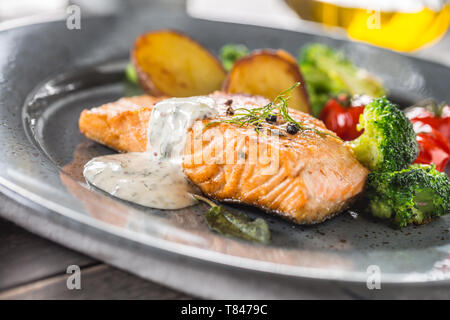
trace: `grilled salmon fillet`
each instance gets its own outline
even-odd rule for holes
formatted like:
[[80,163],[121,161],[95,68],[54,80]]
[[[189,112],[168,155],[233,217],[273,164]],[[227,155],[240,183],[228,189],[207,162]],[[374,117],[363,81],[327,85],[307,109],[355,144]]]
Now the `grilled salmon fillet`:
[[[368,172],[356,159],[351,150],[318,120],[307,114],[294,110],[289,110],[290,116],[310,129],[302,130],[293,135],[287,134],[283,127],[265,124],[257,135],[254,126],[239,126],[221,122],[205,127],[211,120],[197,120],[188,133],[183,159],[183,169],[187,177],[207,195],[221,201],[237,202],[259,207],[300,224],[311,224],[320,222],[336,214],[346,208],[351,200],[362,191]],[[79,121],[80,130],[87,137],[121,152],[141,152],[147,149],[147,128],[153,104],[165,98],[144,96],[125,98],[82,112]],[[219,110],[219,119],[226,119],[232,116],[230,111],[242,107],[249,108],[267,105],[269,101],[261,97],[216,92],[210,95],[217,103]],[[256,144],[257,148],[277,157],[263,163],[250,161],[252,146]],[[203,148],[194,148],[199,142]],[[235,159],[231,163],[223,159]],[[273,163],[276,159],[276,167],[273,171]],[[199,126],[204,130],[195,130]]]

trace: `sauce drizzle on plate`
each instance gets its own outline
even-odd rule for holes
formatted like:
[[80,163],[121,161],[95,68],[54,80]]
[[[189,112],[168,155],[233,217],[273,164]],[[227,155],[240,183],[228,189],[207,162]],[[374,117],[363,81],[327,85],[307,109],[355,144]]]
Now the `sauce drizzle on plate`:
[[186,141],[186,133],[196,120],[216,117],[218,113],[215,101],[209,97],[200,96],[185,98],[172,98],[159,102],[154,106],[149,123],[148,147],[146,152],[136,152],[95,157],[85,165],[83,175],[88,182],[98,188],[118,198],[141,205],[161,209],[179,209],[193,205],[198,202],[191,195],[199,192],[197,188],[187,179],[182,170],[182,154]]

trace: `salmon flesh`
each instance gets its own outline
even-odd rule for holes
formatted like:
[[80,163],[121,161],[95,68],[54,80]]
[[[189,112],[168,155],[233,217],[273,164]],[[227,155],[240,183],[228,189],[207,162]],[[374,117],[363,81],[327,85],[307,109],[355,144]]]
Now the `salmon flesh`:
[[[357,160],[350,149],[318,120],[307,114],[290,109],[290,116],[305,127],[294,134],[286,133],[286,124],[281,121],[277,124],[266,122],[256,131],[254,126],[242,126],[216,121],[230,119],[233,115],[233,110],[240,108],[251,108],[265,106],[269,101],[263,97],[217,92],[210,95],[216,102],[219,112],[217,119],[207,119],[197,120],[192,128],[188,130],[182,165],[185,175],[208,196],[220,201],[236,202],[258,207],[300,224],[312,224],[321,222],[345,209],[349,204],[363,189],[368,172]],[[147,149],[148,125],[153,105],[165,98],[145,95],[125,98],[82,112],[79,121],[79,128],[85,136],[120,152],[137,152],[152,151]]]

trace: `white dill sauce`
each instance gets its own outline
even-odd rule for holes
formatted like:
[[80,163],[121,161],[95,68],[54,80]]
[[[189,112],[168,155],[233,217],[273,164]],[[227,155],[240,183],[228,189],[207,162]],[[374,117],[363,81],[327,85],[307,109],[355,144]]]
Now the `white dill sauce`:
[[135,152],[131,153],[108,155],[94,158],[85,165],[83,174],[88,182],[98,188],[118,198],[141,205],[161,209],[178,209],[194,205],[197,201],[189,194],[198,193],[198,189],[188,181],[181,168],[182,155],[186,141],[186,133],[196,120],[216,117],[218,113],[215,101],[208,97],[200,96],[185,98],[173,98],[162,101],[154,106],[149,123],[148,148],[147,152],[139,153]]

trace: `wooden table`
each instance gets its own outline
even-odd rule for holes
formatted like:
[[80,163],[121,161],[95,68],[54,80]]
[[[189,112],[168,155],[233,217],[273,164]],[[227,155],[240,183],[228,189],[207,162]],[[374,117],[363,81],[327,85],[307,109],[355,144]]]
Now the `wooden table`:
[[[0,218],[0,299],[188,299],[192,297],[138,277],[110,266],[30,233],[8,221]],[[81,270],[81,290],[68,290],[66,283],[69,275],[66,271],[69,265],[78,265]],[[4,204],[10,201],[4,195],[0,194],[0,203]],[[11,210],[11,205],[3,209]]]

